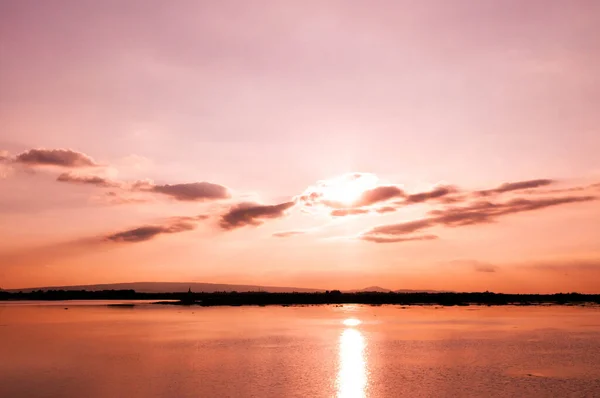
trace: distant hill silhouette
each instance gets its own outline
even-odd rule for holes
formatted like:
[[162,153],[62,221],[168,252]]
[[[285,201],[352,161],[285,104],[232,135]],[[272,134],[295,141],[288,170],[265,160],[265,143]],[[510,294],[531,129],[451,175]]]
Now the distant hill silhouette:
[[84,285],[62,286],[40,287],[16,289],[7,289],[8,292],[29,292],[41,290],[45,291],[50,290],[62,290],[69,291],[80,290],[93,291],[116,290],[134,290],[141,293],[161,293],[165,292],[184,293],[190,289],[194,292],[200,293],[227,292],[235,291],[240,292],[255,292],[260,291],[274,293],[299,292],[322,292],[326,290],[318,289],[251,285],[222,284],[187,282],[133,282],[131,283],[123,283]]
[[[118,290],[134,290],[139,293],[163,293],[167,292],[176,293],[185,293],[190,289],[194,292],[200,293],[229,292],[258,292],[281,293],[290,293],[295,292],[302,293],[325,292],[325,289],[318,289],[274,286],[244,285],[189,282],[132,282],[130,283],[117,283],[105,284],[83,285],[37,287],[14,289],[4,289],[8,292],[22,292],[27,293],[40,290],[44,291],[53,290],[76,291],[84,290],[90,292],[95,291]],[[444,293],[449,291],[404,289],[398,290],[389,289],[378,286],[370,286],[365,288],[359,289],[344,290],[344,292],[349,293],[372,292],[385,293],[393,292],[398,293]]]
[[392,289],[389,289],[378,286],[368,286],[370,287],[362,288],[364,289],[349,291],[352,292],[376,292],[387,293],[393,291]]
[[395,290],[382,287],[378,286],[372,286],[361,289],[355,290],[349,290],[345,292],[370,292],[387,293],[391,292],[400,293],[445,293],[450,291],[426,290],[428,289],[405,289]]

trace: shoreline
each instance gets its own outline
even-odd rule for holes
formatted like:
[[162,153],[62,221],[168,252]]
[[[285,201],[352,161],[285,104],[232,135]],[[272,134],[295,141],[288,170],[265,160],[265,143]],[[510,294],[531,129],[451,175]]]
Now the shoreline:
[[[0,302],[43,301],[49,302],[82,300],[91,301],[116,301],[111,306],[129,306],[138,300],[157,305],[198,306],[262,306],[273,305],[286,306],[309,305],[336,305],[355,304],[372,305],[429,306],[433,305],[446,306],[497,306],[512,305],[517,306],[550,305],[581,306],[600,305],[600,294],[561,293],[540,295],[536,294],[507,294],[487,292],[452,293],[393,293],[369,292],[347,293],[334,290],[316,293],[277,293],[255,292],[171,293],[142,293],[131,290],[85,291],[72,291],[50,290],[25,293],[20,292],[16,293],[0,292]],[[127,301],[131,304],[116,303],[117,301]]]

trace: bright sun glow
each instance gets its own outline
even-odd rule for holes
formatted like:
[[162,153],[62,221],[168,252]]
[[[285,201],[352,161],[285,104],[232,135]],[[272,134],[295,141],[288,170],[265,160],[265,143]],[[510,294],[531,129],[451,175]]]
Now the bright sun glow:
[[361,322],[361,321],[357,319],[354,318],[344,319],[343,324],[346,326],[356,326],[362,323]]
[[327,181],[322,188],[323,199],[327,201],[349,205],[358,200],[364,191],[374,188],[377,184],[377,176],[370,174],[349,174]]

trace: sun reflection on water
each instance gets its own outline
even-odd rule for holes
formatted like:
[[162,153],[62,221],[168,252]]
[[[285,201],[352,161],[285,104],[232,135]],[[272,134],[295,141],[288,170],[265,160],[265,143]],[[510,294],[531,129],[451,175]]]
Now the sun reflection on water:
[[356,326],[362,323],[361,322],[361,321],[357,319],[354,318],[344,319],[343,324],[346,326]]
[[[346,328],[340,335],[339,357],[340,362],[337,383],[337,395],[339,398],[360,397],[365,397],[366,392],[367,378],[365,355],[365,347],[366,345],[364,337],[359,330],[352,328]],[[359,325],[359,321],[353,325]]]

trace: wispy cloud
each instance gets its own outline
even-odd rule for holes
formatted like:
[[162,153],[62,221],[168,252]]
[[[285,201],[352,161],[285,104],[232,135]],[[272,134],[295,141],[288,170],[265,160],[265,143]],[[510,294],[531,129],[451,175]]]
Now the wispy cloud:
[[596,200],[595,196],[569,196],[565,197],[557,197],[530,199],[524,198],[516,198],[503,203],[483,202],[477,202],[469,205],[458,207],[451,207],[440,210],[434,210],[428,213],[434,217],[430,218],[437,224],[442,224],[446,226],[458,226],[469,225],[493,222],[500,216],[525,212],[571,203],[586,202]]
[[433,220],[427,219],[423,219],[406,222],[379,226],[375,227],[368,231],[367,236],[390,235],[403,235],[412,233],[432,226],[435,224]]
[[476,272],[493,273],[497,272],[498,268],[498,267],[495,266],[490,264],[480,264],[475,266],[475,270]]
[[[397,184],[382,184],[375,175],[368,173],[349,173],[333,179],[320,181],[292,201],[272,205],[244,202],[231,207],[220,217],[219,228],[230,230],[246,226],[259,226],[267,220],[285,217],[286,211],[298,203],[305,210],[316,206],[335,218],[357,215],[392,213],[405,206],[424,203],[437,206],[428,212],[426,218],[375,227],[361,234],[359,239],[379,243],[389,243],[437,239],[435,235],[411,235],[436,226],[454,227],[490,223],[505,215],[521,213],[571,203],[593,201],[596,196],[560,196],[567,193],[580,192],[597,188],[599,184],[545,191],[556,193],[550,197],[539,197],[542,188],[555,183],[553,179],[537,179],[503,183],[495,188],[469,192],[452,185],[440,185],[428,191],[412,193],[406,191]],[[128,182],[113,180],[97,173],[87,170],[83,173],[71,171],[60,173],[55,180],[59,182],[114,189],[104,195],[105,202],[110,204],[143,203],[154,197],[165,197],[184,202],[205,202],[229,199],[233,196],[226,186],[205,181],[173,184],[158,184],[149,179]],[[30,149],[12,158],[6,151],[0,152],[0,161],[31,166],[55,166],[65,168],[90,168],[100,166],[89,155],[69,149]],[[133,242],[149,240],[158,235],[180,232],[194,228],[196,220],[180,220],[169,224],[147,225],[109,235],[105,238],[112,241]],[[514,192],[535,196],[515,198],[501,202],[494,201],[499,194]],[[303,233],[299,231],[284,231],[272,235],[278,237],[287,237]]]
[[429,217],[406,222],[375,227],[363,233],[360,238],[367,241],[377,242],[390,241],[398,236],[408,235],[417,232],[436,226],[457,227],[471,225],[491,223],[503,216],[542,209],[570,203],[588,202],[598,199],[593,196],[572,196],[568,197],[557,197],[533,199],[516,198],[503,203],[483,202],[477,202],[463,206],[453,206],[438,210],[429,211]]
[[[209,182],[199,182],[168,184],[157,184],[149,179],[135,181],[131,182],[114,180],[95,173],[90,174],[69,172],[63,172],[56,178],[57,182],[79,184],[104,188],[119,188],[125,191],[140,192],[165,196],[180,201],[192,201],[199,202],[226,199],[230,198],[231,194],[228,188],[222,185]],[[30,167],[49,166],[72,169],[95,168],[101,167],[96,161],[86,154],[70,149],[31,149],[17,155],[13,159],[5,150],[0,155],[0,163],[6,163],[19,164]],[[105,171],[112,168],[106,165],[101,168]]]
[[499,194],[508,192],[539,188],[553,184],[556,181],[549,179],[535,179],[533,180],[528,180],[515,182],[511,182],[505,183],[493,189],[483,190],[477,191],[473,193],[477,196],[484,197],[490,196],[495,194]]
[[493,264],[476,260],[470,259],[458,259],[450,261],[444,262],[443,261],[442,265],[447,265],[456,268],[470,269],[475,272],[490,273],[494,273],[498,271],[499,267]]
[[133,196],[129,194],[116,191],[110,191],[103,194],[105,195],[93,197],[97,203],[108,205],[115,205],[136,204],[140,204],[149,203],[153,202],[152,198],[148,197]]
[[129,229],[104,236],[102,240],[118,243],[136,243],[150,240],[162,234],[172,234],[194,230],[197,226],[197,222],[207,219],[208,215],[200,215],[198,216],[194,216],[172,217],[163,224],[158,224],[146,225]]
[[376,212],[381,214],[386,213],[395,212],[396,210],[396,208],[391,206],[386,206],[382,207],[375,209]]
[[149,191],[166,195],[180,201],[202,201],[223,199],[227,199],[231,197],[231,195],[226,187],[217,184],[206,182],[194,182],[196,183],[191,183],[156,185],[152,186]]
[[120,187],[122,184],[118,182],[110,180],[106,178],[98,176],[92,175],[79,175],[71,173],[62,173],[57,177],[57,181],[62,182],[78,184],[94,185],[101,187]]
[[536,262],[521,266],[524,268],[533,269],[542,271],[559,272],[563,273],[568,272],[584,272],[589,271],[600,272],[600,259],[596,258],[592,258],[590,259],[575,259],[565,260],[543,261]]
[[346,209],[336,209],[332,210],[330,214],[335,217],[340,217],[352,215],[357,215],[369,213],[370,211],[369,209],[357,208],[350,208]]
[[435,240],[439,237],[435,235],[428,235],[405,237],[395,237],[375,235],[366,235],[361,237],[361,239],[367,241],[377,243],[397,243],[415,241],[422,241]]
[[277,232],[272,235],[274,237],[285,238],[299,235],[306,234],[306,231],[298,230],[294,230],[290,231],[285,231]]
[[430,191],[408,195],[405,201],[406,204],[422,203],[430,200],[437,199],[441,198],[454,193],[458,192],[458,188],[451,186],[440,186],[435,188]]

